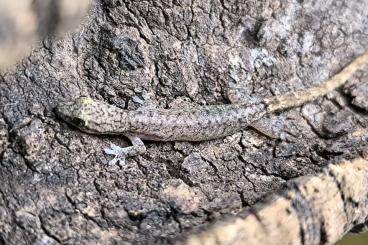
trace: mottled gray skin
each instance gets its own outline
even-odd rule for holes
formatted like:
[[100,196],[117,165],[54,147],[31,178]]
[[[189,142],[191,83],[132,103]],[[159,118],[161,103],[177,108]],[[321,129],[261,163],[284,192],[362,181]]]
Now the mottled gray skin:
[[187,109],[151,109],[132,111],[126,110],[86,97],[81,97],[69,102],[60,104],[56,107],[55,111],[59,117],[83,131],[92,134],[100,134],[123,135],[131,140],[132,146],[124,148],[111,144],[110,149],[104,149],[105,153],[116,156],[109,163],[113,165],[117,163],[124,163],[126,157],[136,156],[144,153],[146,150],[145,146],[141,139],[160,141],[201,141],[219,138],[233,134],[248,126],[254,121],[262,117],[267,112],[265,103],[256,103],[251,105],[243,103],[237,104],[207,106]]
[[90,98],[85,97],[81,97],[70,102],[57,105],[56,112],[61,118],[77,127],[82,131],[94,134],[101,134],[126,135],[135,136],[145,140],[164,141],[201,141],[219,138],[233,134],[250,125],[250,123],[262,117],[267,111],[264,103],[257,103],[252,105],[246,104],[238,104],[216,105],[185,109],[151,109],[132,111],[126,110],[101,102],[95,101]]
[[126,157],[139,155],[147,151],[141,139],[160,141],[199,141],[215,139],[233,134],[248,126],[257,126],[256,121],[261,118],[264,114],[292,107],[299,106],[320,96],[324,95],[342,85],[358,70],[368,63],[368,50],[345,67],[342,71],[320,85],[305,90],[268,98],[263,101],[251,104],[247,103],[208,106],[186,109],[152,109],[132,111],[121,109],[114,106],[85,97],[81,97],[73,101],[59,104],[56,109],[56,113],[67,122],[86,132],[94,134],[121,134],[127,136],[132,143],[131,147],[121,148],[113,144],[110,149],[105,149],[105,153],[116,156],[109,163],[124,162]]
[[86,132],[96,134],[122,134],[134,139],[131,137],[159,141],[200,141],[220,138],[234,133],[239,131],[243,128],[249,126],[265,114],[284,109],[301,105],[308,101],[313,100],[330,92],[342,85],[359,69],[365,66],[368,62],[368,50],[343,69],[342,71],[318,86],[312,87],[308,89],[279,96],[275,96],[267,98],[263,101],[254,103],[240,103],[236,104],[207,106],[185,109],[152,109],[132,111],[120,109],[114,106],[85,97],[81,97],[73,101],[66,103],[62,103],[56,107],[56,112],[61,118]]
[[318,86],[312,87],[308,89],[279,96],[274,96],[257,103],[241,103],[235,104],[206,106],[187,109],[152,109],[132,111],[121,109],[114,106],[85,97],[81,97],[73,101],[59,104],[56,109],[56,113],[67,122],[74,125],[83,131],[94,134],[122,134],[129,138],[133,145],[123,149],[113,144],[110,149],[105,149],[105,153],[116,156],[110,163],[124,162],[125,157],[143,154],[146,149],[141,139],[160,141],[201,141],[219,138],[233,134],[248,126],[257,126],[256,121],[261,118],[264,114],[300,105],[324,95],[342,85],[358,70],[368,63],[368,50],[347,66],[342,71]]

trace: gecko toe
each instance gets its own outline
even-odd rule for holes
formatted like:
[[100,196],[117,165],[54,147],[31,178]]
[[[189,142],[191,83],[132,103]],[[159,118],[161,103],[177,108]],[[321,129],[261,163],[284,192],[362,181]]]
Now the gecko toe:
[[120,165],[118,166],[123,166],[125,163],[125,158],[119,157],[120,156],[115,156],[115,157],[107,163],[111,166]]
[[115,156],[113,159],[108,162],[108,165],[113,166],[117,164],[119,160],[119,158],[118,160]]
[[112,155],[115,157],[107,163],[110,165],[117,165],[117,164],[121,166],[125,164],[125,159],[127,155],[127,151],[126,148],[122,148],[114,144],[112,144],[111,143],[110,148],[106,148],[104,149],[104,153],[108,155]]
[[109,148],[105,148],[104,151],[105,154],[111,155],[115,155],[115,151]]
[[110,148],[105,148],[104,150],[105,154],[112,155],[116,155],[114,156],[120,155],[123,151],[124,148],[122,148],[112,143],[110,144]]

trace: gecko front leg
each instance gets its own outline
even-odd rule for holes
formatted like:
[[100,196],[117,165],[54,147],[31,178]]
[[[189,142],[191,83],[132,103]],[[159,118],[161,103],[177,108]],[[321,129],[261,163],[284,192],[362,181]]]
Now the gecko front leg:
[[125,160],[127,157],[131,157],[140,155],[146,152],[146,148],[142,140],[138,137],[133,135],[128,134],[124,135],[131,141],[132,145],[128,147],[122,148],[114,144],[111,144],[110,148],[106,148],[105,147],[104,152],[109,155],[113,155],[114,157],[113,159],[109,161],[109,165],[113,165],[117,164],[117,163],[121,165],[125,164]]

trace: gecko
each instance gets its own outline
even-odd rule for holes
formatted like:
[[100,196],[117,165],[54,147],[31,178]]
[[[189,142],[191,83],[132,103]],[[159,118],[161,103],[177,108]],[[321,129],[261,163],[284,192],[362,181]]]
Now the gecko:
[[130,140],[131,146],[123,148],[111,143],[111,148],[104,149],[104,153],[115,156],[109,164],[124,163],[126,158],[143,154],[147,150],[142,140],[159,141],[203,141],[221,138],[238,132],[247,127],[255,127],[255,122],[270,113],[302,105],[328,93],[343,85],[354,73],[368,63],[368,50],[338,73],[320,85],[303,90],[266,98],[255,102],[249,102],[229,104],[201,106],[192,108],[158,109],[127,110],[87,97],[80,97],[70,101],[59,103],[54,110],[57,116],[68,123],[87,133],[101,135],[123,135]]

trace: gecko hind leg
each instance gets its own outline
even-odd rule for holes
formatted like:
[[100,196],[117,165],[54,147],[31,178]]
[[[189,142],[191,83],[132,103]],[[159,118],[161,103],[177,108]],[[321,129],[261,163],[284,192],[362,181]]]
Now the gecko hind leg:
[[[227,93],[226,95],[231,104],[243,103],[247,103],[251,104],[258,103],[262,101],[262,99],[256,96],[250,95],[248,90],[243,87],[239,86],[229,86],[227,89]],[[277,134],[274,133],[271,127],[273,127],[267,123],[268,118],[261,118],[257,120],[252,122],[249,126],[254,129],[258,132],[270,138],[277,139],[279,138]]]
[[138,137],[131,135],[124,135],[131,141],[132,145],[133,146],[122,148],[112,143],[109,148],[104,148],[104,152],[109,155],[113,155],[114,157],[113,159],[109,161],[109,165],[114,165],[118,164],[121,165],[125,164],[125,161],[127,157],[132,157],[140,155],[146,152],[146,148],[142,140]]
[[262,118],[252,122],[249,126],[258,132],[271,139],[279,139],[280,137],[272,128],[272,127],[273,126],[266,122],[270,120],[269,118]]

